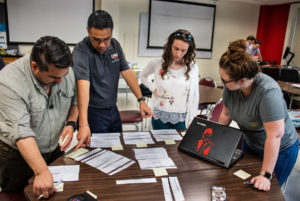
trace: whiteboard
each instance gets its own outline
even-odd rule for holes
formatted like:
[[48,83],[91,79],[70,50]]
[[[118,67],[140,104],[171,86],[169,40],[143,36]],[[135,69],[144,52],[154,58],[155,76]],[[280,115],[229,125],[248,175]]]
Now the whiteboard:
[[8,43],[34,43],[41,37],[46,35],[55,36],[63,40],[68,44],[75,44],[82,40],[87,35],[86,30],[88,17],[94,11],[94,0],[6,0],[7,7],[8,27]]
[[178,29],[185,29],[189,31],[193,35],[197,50],[205,50],[210,51],[212,50],[213,38],[214,25],[215,15],[215,5],[204,4],[192,2],[172,1],[150,0],[149,12],[150,14],[148,36],[148,47],[157,48],[162,48],[164,44],[170,33],[171,33]]
[[[138,56],[143,57],[161,57],[163,53],[163,52],[162,48],[151,48],[147,47],[147,43],[148,23],[148,13],[140,13],[139,24],[139,31],[138,50]],[[207,59],[211,59],[212,55],[212,52],[210,51],[203,51],[199,50],[197,51],[196,52],[196,58]],[[167,39],[165,39],[164,43],[168,42],[167,41]]]

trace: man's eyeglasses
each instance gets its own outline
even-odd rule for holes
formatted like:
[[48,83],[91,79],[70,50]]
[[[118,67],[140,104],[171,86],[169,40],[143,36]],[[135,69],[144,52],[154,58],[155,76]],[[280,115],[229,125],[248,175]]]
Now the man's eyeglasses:
[[186,34],[181,32],[177,32],[174,34],[176,38],[184,37],[188,42],[192,41],[193,38],[191,34]]
[[108,44],[111,40],[111,37],[103,39],[96,38],[91,36],[92,37],[90,37],[92,41],[93,41],[98,45],[102,43]]
[[221,80],[223,83],[225,85],[231,82],[236,81],[234,80],[225,81],[222,77]]

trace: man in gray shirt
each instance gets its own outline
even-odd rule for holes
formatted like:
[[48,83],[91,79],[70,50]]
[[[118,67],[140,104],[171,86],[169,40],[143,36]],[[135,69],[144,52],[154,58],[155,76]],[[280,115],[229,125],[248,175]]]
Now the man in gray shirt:
[[[78,116],[76,89],[74,73],[70,67],[72,64],[71,52],[66,44],[57,37],[46,36],[39,39],[34,45],[31,54],[23,57],[10,64],[0,72],[0,182],[1,191],[15,191],[22,190],[28,183],[28,179],[34,175],[33,192],[38,195],[43,194],[44,199],[53,193],[53,178],[47,166],[50,163],[63,154],[63,151],[70,145]],[[58,143],[60,137],[67,138],[66,142],[59,148]]]
[[116,105],[118,88],[119,76],[123,77],[131,90],[137,98],[139,103],[141,113],[143,117],[149,117],[153,115],[150,109],[145,102],[145,100],[141,93],[137,80],[133,72],[127,64],[121,47],[118,41],[112,38],[113,24],[112,17],[105,11],[99,10],[92,13],[89,17],[87,31],[89,35],[76,45],[73,52],[74,69],[78,90],[79,127],[78,135],[82,140],[78,144],[75,150],[80,146],[89,146],[91,133],[122,132],[122,126],[118,109]]

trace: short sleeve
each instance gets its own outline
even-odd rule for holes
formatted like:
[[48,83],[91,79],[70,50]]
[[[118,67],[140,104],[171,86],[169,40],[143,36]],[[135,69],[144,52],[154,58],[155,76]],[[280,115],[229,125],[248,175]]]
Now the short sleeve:
[[84,52],[79,50],[79,49],[75,47],[72,54],[73,56],[73,68],[76,80],[86,80],[90,81],[90,71],[89,60],[89,56],[88,54]]
[[286,118],[285,117],[285,115],[286,105],[284,101],[283,96],[280,90],[281,89],[273,88],[264,95],[261,100],[259,106],[259,111],[262,122],[269,122],[278,120]]
[[126,70],[130,69],[129,68],[128,64],[126,60],[122,49],[119,43],[117,42],[118,53],[120,58],[120,66],[121,64],[120,68],[120,72]]
[[77,105],[77,87],[75,79],[74,71],[73,68],[68,68],[70,69],[69,71],[71,82],[72,83],[74,83],[74,90],[73,88],[74,92],[74,96],[72,98],[72,106]]

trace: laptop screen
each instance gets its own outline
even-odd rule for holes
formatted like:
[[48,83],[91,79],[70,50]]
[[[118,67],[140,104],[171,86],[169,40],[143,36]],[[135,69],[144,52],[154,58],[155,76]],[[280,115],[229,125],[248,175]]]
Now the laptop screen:
[[189,152],[196,156],[200,156],[203,158],[214,160],[217,163],[225,165],[229,164],[239,142],[242,133],[240,130],[230,127],[222,125],[196,117],[191,124],[178,149]]

